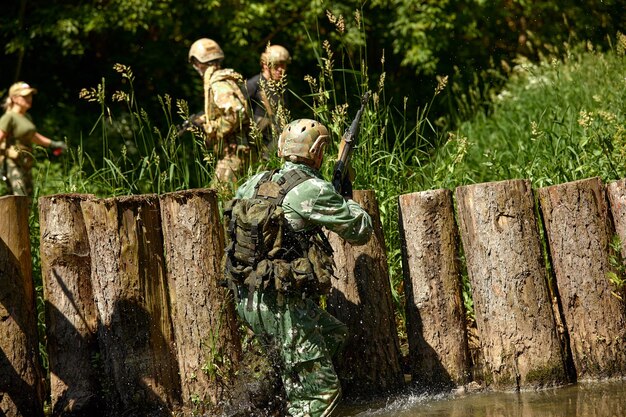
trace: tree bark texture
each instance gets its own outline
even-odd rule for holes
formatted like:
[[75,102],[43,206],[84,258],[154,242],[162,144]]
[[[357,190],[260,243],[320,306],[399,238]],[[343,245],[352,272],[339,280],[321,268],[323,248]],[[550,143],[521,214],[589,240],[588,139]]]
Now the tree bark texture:
[[424,386],[439,386],[443,388],[464,384],[467,380],[469,367],[468,345],[465,329],[465,310],[462,302],[460,266],[458,260],[458,234],[455,222],[451,190],[436,190],[403,195],[399,197],[400,232],[402,241],[404,280],[406,296],[406,315],[410,362],[413,380]]
[[92,258],[92,284],[99,320],[98,335],[103,355],[105,373],[113,385],[107,389],[111,397],[107,402],[112,414],[139,410],[152,416],[167,415],[180,405],[180,387],[166,285],[159,203],[157,196],[144,196],[91,200],[81,202]]
[[[620,245],[619,252],[619,258],[616,253],[611,255],[619,259],[622,265],[621,272],[618,277],[622,279],[626,279],[626,179],[611,182],[607,186],[607,194],[609,199],[615,232],[619,240]],[[620,288],[614,287],[614,293],[616,297],[620,297],[626,307],[626,288]]]
[[241,357],[241,348],[234,306],[224,287],[219,284],[222,279],[221,259],[224,249],[223,231],[218,209],[217,196],[215,190],[195,190],[166,194],[161,197],[161,206],[165,251],[167,255],[167,275],[172,306],[172,318],[177,348],[184,405],[186,409],[198,413],[206,413],[220,400],[228,396],[230,385]]
[[54,416],[69,412],[97,416],[103,411],[100,396],[97,371],[92,364],[93,359],[99,355],[97,336],[97,314],[91,284],[91,259],[88,239],[80,203],[91,197],[84,195],[67,194],[39,198],[40,226],[40,250],[46,312],[46,328],[51,390],[51,404]]
[[612,288],[607,274],[611,271],[609,258],[610,252],[610,241],[613,234],[613,227],[610,221],[604,187],[599,177],[539,189],[540,202],[549,244],[551,257],[566,328],[569,336],[571,353],[579,380],[598,379],[608,377],[618,377],[626,375],[626,320],[623,303],[611,294]]
[[44,389],[44,376],[39,360],[39,349],[37,331],[35,294],[32,273],[32,264],[30,246],[29,226],[30,198],[17,196],[0,197],[0,384],[0,415],[10,417],[43,417]]
[[615,231],[621,242],[621,251],[620,253],[623,260],[626,260],[626,179],[611,182],[607,186],[607,194],[609,199],[612,217],[613,218]]
[[536,217],[533,193],[529,180],[513,180],[460,187],[456,189],[460,228],[470,282],[478,331],[487,367],[486,383],[498,389],[520,389],[559,385],[567,382],[567,376],[551,304]]
[[334,251],[337,280],[333,280],[333,287],[327,299],[328,311],[348,326],[349,338],[338,364],[337,370],[346,396],[366,395],[400,388],[404,382],[400,362],[400,352],[393,308],[384,237],[380,220],[380,214],[374,191],[354,191],[354,198],[372,217],[374,232],[369,242],[362,246],[353,246],[339,238],[336,234],[330,233],[329,239]]

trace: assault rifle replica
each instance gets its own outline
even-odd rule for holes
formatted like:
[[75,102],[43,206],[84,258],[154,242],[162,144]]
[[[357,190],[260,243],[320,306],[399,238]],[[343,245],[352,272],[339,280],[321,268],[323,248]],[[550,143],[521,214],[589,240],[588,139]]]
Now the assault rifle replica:
[[204,116],[204,112],[200,112],[195,114],[190,115],[188,119],[184,121],[181,125],[177,126],[176,136],[179,137],[187,131],[192,129],[192,125],[202,129],[202,116]]
[[342,137],[339,149],[339,158],[335,164],[333,171],[332,183],[336,191],[343,196],[351,196],[352,190],[345,189],[348,182],[345,177],[349,175],[349,166],[352,153],[358,142],[358,132],[362,114],[369,99],[370,91],[368,91],[361,97],[361,106],[351,124]]

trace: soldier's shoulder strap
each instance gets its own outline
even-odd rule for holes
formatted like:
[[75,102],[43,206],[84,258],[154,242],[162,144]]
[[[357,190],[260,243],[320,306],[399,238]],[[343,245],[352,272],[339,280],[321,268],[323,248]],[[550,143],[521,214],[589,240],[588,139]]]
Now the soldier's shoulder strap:
[[289,192],[298,185],[313,177],[309,174],[303,171],[297,169],[288,171],[275,181],[270,181],[276,171],[267,171],[261,178],[255,187],[254,198],[262,198],[267,200],[278,206],[281,205],[284,199]]

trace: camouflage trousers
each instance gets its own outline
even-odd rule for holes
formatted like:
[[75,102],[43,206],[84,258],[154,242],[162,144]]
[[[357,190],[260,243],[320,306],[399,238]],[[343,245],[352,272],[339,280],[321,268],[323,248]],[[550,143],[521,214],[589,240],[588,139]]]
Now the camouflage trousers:
[[217,183],[223,183],[232,184],[237,182],[246,172],[249,166],[255,162],[258,158],[252,147],[245,145],[230,144],[225,146],[222,152],[217,152],[218,155],[221,154],[221,158],[217,161],[215,169],[215,176],[214,181]]
[[33,187],[31,171],[15,163],[15,161],[9,158],[6,158],[6,164],[4,158],[0,158],[1,170],[5,179],[0,178],[0,195],[5,195],[9,194],[16,195],[28,196],[32,195]]
[[246,291],[241,291],[237,308],[238,314],[254,332],[269,352],[278,351],[280,372],[287,397],[289,415],[293,417],[329,417],[341,398],[341,387],[331,359],[344,345],[347,335],[346,325],[321,308],[311,300],[298,297],[286,298],[280,306],[273,291],[256,291],[253,296],[251,311],[247,307],[248,302]]

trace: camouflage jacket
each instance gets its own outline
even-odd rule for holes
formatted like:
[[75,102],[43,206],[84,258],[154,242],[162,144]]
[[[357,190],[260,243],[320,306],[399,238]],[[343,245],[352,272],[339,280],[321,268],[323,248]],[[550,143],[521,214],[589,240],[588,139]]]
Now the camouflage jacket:
[[205,110],[205,120],[204,129],[207,135],[207,141],[211,143],[219,142],[245,144],[245,134],[248,124],[248,116],[247,101],[240,86],[243,82],[243,76],[231,69],[220,69],[213,71],[206,71],[204,78]]
[[[273,180],[280,178],[287,171],[297,169],[304,171],[313,177],[294,187],[286,196],[282,204],[286,219],[295,232],[307,231],[319,225],[336,233],[351,244],[360,245],[367,243],[372,232],[372,222],[368,213],[357,203],[350,199],[345,199],[335,191],[331,183],[323,179],[318,171],[311,168],[306,165],[289,162],[285,162],[284,166],[274,175]],[[255,186],[264,174],[263,172],[254,176],[247,181],[238,189],[235,197],[243,199],[250,198],[254,195]]]

